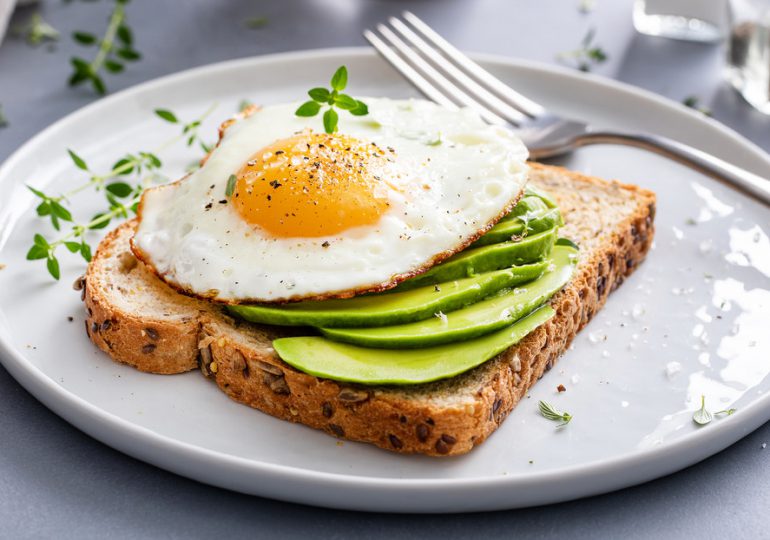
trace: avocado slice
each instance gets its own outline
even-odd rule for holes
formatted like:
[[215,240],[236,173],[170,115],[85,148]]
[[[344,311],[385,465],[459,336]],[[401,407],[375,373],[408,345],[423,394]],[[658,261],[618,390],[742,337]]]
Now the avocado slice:
[[531,195],[526,195],[521,198],[513,209],[505,216],[500,221],[504,221],[512,219],[520,216],[541,214],[549,210],[549,207],[546,202],[537,196]]
[[432,317],[439,312],[454,310],[477,301],[502,289],[516,286],[537,279],[546,269],[549,262],[539,262],[486,273],[436,286],[432,285],[402,292],[354,297],[347,299],[336,299],[300,302],[281,305],[236,305],[228,306],[229,311],[249,321],[277,325],[331,327],[348,327],[381,326],[411,322]]
[[321,328],[321,332],[330,339],[368,347],[393,349],[425,347],[466,340],[489,333],[510,324],[531,312],[548,300],[568,282],[572,275],[577,259],[577,249],[565,246],[556,246],[552,253],[553,269],[545,273],[535,281],[525,284],[522,288],[504,291],[466,307],[446,313],[441,319],[435,317],[407,324],[370,328]]
[[486,233],[473,243],[470,247],[477,247],[511,240],[512,237],[521,236],[538,233],[555,228],[563,224],[561,215],[558,209],[551,209],[534,216],[527,214],[529,220],[525,220],[523,216],[518,216],[512,219],[500,221]]
[[318,377],[364,384],[394,384],[403,385],[424,383],[455,376],[476,367],[518,342],[529,333],[552,317],[555,312],[550,306],[544,306],[514,324],[481,337],[462,342],[419,349],[398,350],[388,349],[372,349],[334,341],[321,337],[297,337],[281,338],[273,341],[273,346],[282,360],[299,370]]
[[527,237],[517,242],[510,241],[464,250],[422,274],[402,282],[394,291],[402,291],[424,286],[455,280],[476,274],[513,266],[535,262],[548,256],[556,239],[557,232],[555,228],[548,231]]

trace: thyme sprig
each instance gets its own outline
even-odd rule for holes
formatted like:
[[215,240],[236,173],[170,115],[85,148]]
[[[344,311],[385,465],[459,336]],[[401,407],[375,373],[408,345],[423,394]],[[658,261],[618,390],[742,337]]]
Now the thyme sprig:
[[[116,161],[109,171],[102,173],[94,172],[84,159],[72,150],[68,150],[69,156],[76,168],[88,174],[86,181],[68,191],[54,196],[28,185],[28,189],[41,200],[35,210],[39,217],[49,220],[51,225],[57,231],[61,231],[63,222],[70,224],[69,230],[58,238],[52,240],[36,233],[26,256],[27,260],[45,260],[49,274],[57,281],[60,277],[60,265],[56,250],[62,246],[74,254],[78,254],[86,261],[91,261],[92,249],[87,240],[87,232],[106,227],[115,218],[126,218],[135,213],[142,193],[150,185],[166,179],[160,172],[162,161],[158,155],[173,145],[183,140],[190,146],[197,142],[202,149],[208,148],[197,132],[202,122],[213,110],[213,105],[200,117],[188,123],[181,123],[173,113],[165,109],[158,109],[154,113],[168,122],[182,125],[182,132],[166,141],[153,150],[128,153]],[[89,189],[104,193],[108,207],[85,222],[75,222],[72,210],[68,206],[72,197]]]
[[538,404],[539,410],[542,416],[549,420],[563,422],[556,427],[562,427],[567,425],[572,420],[573,416],[566,412],[561,412],[556,409],[550,404],[544,401],[540,400]]
[[102,70],[112,74],[122,72],[125,68],[125,62],[138,61],[141,57],[140,53],[135,50],[133,42],[133,34],[127,22],[125,8],[129,0],[116,0],[103,37],[99,38],[90,32],[75,31],[72,36],[77,43],[84,46],[97,46],[96,56],[90,61],[77,56],[70,59],[74,70],[69,79],[69,85],[74,87],[89,81],[97,94],[104,95],[107,89],[101,74]]
[[581,71],[585,72],[589,72],[594,65],[604,63],[609,57],[602,47],[594,44],[594,40],[596,33],[595,28],[590,28],[582,40],[579,48],[571,51],[562,52],[557,55],[557,59],[561,61],[571,63]]
[[311,100],[305,102],[295,111],[296,115],[302,117],[311,117],[317,115],[323,106],[327,106],[323,116],[323,122],[326,133],[332,133],[337,132],[339,116],[336,109],[346,110],[356,116],[363,116],[368,114],[368,106],[361,101],[353,98],[347,94],[341,93],[347,85],[348,75],[346,66],[340,66],[335,72],[330,81],[330,89],[319,87],[313,88],[308,91]]

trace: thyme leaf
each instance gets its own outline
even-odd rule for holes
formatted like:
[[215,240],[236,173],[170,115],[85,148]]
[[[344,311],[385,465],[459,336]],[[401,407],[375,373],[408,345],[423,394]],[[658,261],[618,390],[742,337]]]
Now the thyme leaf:
[[556,427],[562,427],[568,424],[572,420],[573,416],[566,412],[561,412],[557,410],[550,404],[541,400],[538,404],[540,414],[548,420],[563,422]]

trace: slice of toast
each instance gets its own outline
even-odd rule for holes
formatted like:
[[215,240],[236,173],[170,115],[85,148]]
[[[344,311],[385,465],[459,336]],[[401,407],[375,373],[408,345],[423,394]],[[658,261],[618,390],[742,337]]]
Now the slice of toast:
[[387,386],[369,387],[325,380],[297,371],[280,360],[271,345],[274,338],[297,333],[302,329],[270,327],[238,321],[227,315],[221,306],[179,295],[133,258],[128,245],[136,222],[127,222],[106,236],[89,267],[85,278],[86,330],[92,341],[114,359],[144,371],[168,374],[199,368],[205,376],[213,380],[230,398],[280,418],[321,429],[338,437],[371,443],[392,451],[433,455],[463,455],[489,437],[533,384],[558,361],[576,334],[605,303],[607,297],[640,263],[651,246],[654,232],[655,194],[639,188],[588,177],[561,168],[532,164],[530,183],[554,196],[566,220],[560,234],[580,244],[580,257],[574,277],[551,301],[556,316],[499,356],[466,373],[447,380],[413,386]]

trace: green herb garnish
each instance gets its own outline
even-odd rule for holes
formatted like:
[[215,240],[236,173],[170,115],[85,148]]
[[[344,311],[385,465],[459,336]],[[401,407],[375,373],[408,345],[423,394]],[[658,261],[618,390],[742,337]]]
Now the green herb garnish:
[[714,416],[705,408],[705,397],[703,394],[701,397],[701,408],[694,413],[692,418],[694,422],[700,425],[705,425],[711,422]]
[[251,101],[244,99],[243,101],[242,99],[238,106],[238,112],[242,113],[254,105]]
[[[39,217],[48,219],[55,230],[60,231],[64,222],[71,224],[70,231],[55,240],[49,240],[40,234],[36,234],[26,256],[27,260],[45,260],[49,274],[55,279],[60,279],[60,266],[56,253],[57,247],[64,246],[72,253],[78,253],[86,261],[91,261],[92,249],[85,238],[88,231],[104,228],[115,218],[126,218],[135,213],[142,193],[146,187],[166,178],[158,172],[163,163],[157,154],[181,140],[185,140],[190,147],[196,140],[203,149],[208,147],[199,138],[197,130],[203,119],[212,111],[212,107],[198,119],[183,125],[182,133],[170,139],[150,152],[143,151],[126,154],[115,162],[108,172],[101,174],[94,172],[85,160],[74,151],[67,151],[75,167],[88,175],[87,181],[73,189],[59,195],[53,196],[31,186],[26,186],[40,201],[35,211]],[[73,196],[90,188],[104,192],[108,207],[84,223],[75,223],[72,212],[67,206]],[[180,123],[171,111],[160,109],[155,113],[169,123]]]
[[[210,152],[213,146],[203,141],[199,135],[199,129],[202,121],[208,114],[208,112],[199,119],[194,120],[182,126],[182,133],[185,137],[187,146],[191,146],[196,143],[205,154]],[[156,109],[154,112],[158,117],[169,123],[176,124],[180,123],[178,119],[174,113],[165,109]]]
[[37,46],[45,42],[50,42],[57,41],[60,35],[59,31],[43,20],[39,13],[34,13],[25,24],[15,29],[15,34],[25,38],[28,44],[33,46]]
[[560,412],[553,408],[553,406],[546,402],[541,400],[538,404],[539,410],[542,416],[550,420],[563,422],[556,427],[562,427],[568,424],[572,420],[573,416],[566,412]]
[[295,111],[296,115],[302,117],[312,117],[319,113],[323,105],[328,105],[323,115],[323,122],[326,133],[333,133],[337,131],[339,117],[335,108],[346,110],[356,116],[363,116],[368,114],[368,108],[365,103],[341,92],[347,87],[348,74],[345,66],[340,66],[330,80],[331,89],[316,87],[308,91],[311,100],[305,102]]
[[230,198],[234,192],[235,186],[237,179],[235,175],[230,175],[227,182],[225,194],[226,198]]
[[133,48],[133,34],[126,20],[125,6],[129,0],[115,0],[115,4],[103,37],[99,38],[92,33],[79,31],[74,32],[72,37],[79,44],[85,46],[99,46],[96,55],[90,62],[80,57],[72,57],[71,62],[74,70],[69,79],[69,86],[76,86],[89,81],[94,89],[99,95],[104,95],[107,89],[100,73],[103,69],[110,73],[121,73],[125,67],[125,63],[139,60],[142,56]]
[[257,29],[265,27],[269,23],[269,19],[263,16],[261,17],[254,17],[246,20],[246,26],[251,29]]
[[711,110],[705,107],[699,106],[699,97],[692,95],[685,98],[682,103],[686,106],[702,113],[707,116],[711,116],[712,114]]
[[559,53],[557,59],[563,61],[567,61],[574,64],[580,71],[589,72],[593,65],[604,63],[608,58],[607,53],[599,46],[593,44],[596,32],[594,28],[590,28],[581,42],[581,46],[577,49],[570,51]]

